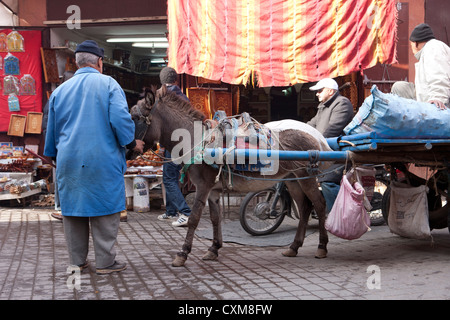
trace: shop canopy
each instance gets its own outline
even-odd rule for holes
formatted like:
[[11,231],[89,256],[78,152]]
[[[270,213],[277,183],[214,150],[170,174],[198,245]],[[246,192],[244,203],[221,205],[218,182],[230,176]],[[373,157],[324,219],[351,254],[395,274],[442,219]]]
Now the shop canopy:
[[326,77],[332,78],[372,67],[378,62],[389,64],[396,63],[397,12],[395,0],[226,0],[219,1],[203,0],[168,0],[169,63],[177,72],[233,84],[246,84],[252,79],[259,87],[272,86],[289,86],[297,83],[314,82]]

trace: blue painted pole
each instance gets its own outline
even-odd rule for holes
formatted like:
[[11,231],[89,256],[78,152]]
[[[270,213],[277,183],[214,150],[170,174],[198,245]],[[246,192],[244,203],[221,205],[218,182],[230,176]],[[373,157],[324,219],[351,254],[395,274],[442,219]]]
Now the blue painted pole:
[[341,146],[339,141],[349,141],[355,143],[355,144],[362,140],[368,140],[376,138],[376,132],[365,132],[367,133],[363,133],[346,136],[342,136],[329,138],[325,138],[330,147],[334,150],[340,150]]
[[365,151],[376,150],[377,148],[377,143],[373,142],[365,144],[364,144],[352,146],[342,146],[341,148],[342,150],[351,151]]
[[359,134],[355,134],[347,136],[342,136],[341,139],[342,140],[352,141],[366,139],[370,139],[377,138],[376,132],[372,131],[372,132],[361,133]]

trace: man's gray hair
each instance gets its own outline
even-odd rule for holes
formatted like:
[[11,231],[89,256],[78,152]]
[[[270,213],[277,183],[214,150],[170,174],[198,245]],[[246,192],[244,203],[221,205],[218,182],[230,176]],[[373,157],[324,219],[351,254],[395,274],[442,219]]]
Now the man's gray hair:
[[76,63],[79,68],[89,65],[96,65],[98,60],[100,57],[96,55],[86,52],[79,52],[75,54],[76,59]]

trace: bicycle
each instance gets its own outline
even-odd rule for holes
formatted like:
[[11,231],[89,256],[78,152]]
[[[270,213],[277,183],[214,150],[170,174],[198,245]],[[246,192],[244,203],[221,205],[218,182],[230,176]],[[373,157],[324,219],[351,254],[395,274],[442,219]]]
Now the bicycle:
[[[286,216],[298,220],[299,218],[299,211],[288,190],[284,182],[279,182],[274,187],[260,191],[248,193],[244,198],[241,204],[239,213],[240,217],[240,223],[244,230],[251,235],[258,236],[270,234],[280,226]],[[384,166],[376,166],[377,172],[376,171],[374,191],[371,201],[372,210],[368,212],[370,216],[372,226],[384,225],[385,221],[382,210],[382,205],[383,195],[388,188],[389,180],[389,173],[384,168]],[[312,217],[315,218],[315,213],[313,208]]]

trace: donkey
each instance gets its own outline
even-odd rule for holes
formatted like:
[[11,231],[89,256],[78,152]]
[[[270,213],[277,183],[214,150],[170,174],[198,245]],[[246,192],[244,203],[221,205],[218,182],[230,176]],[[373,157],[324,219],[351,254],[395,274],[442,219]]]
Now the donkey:
[[[327,254],[328,235],[325,226],[325,201],[314,176],[308,173],[308,161],[279,161],[278,171],[270,176],[269,180],[261,179],[249,180],[248,178],[261,178],[265,177],[259,172],[240,172],[241,174],[232,177],[232,192],[238,192],[243,193],[262,190],[273,186],[274,180],[288,178],[302,178],[300,179],[287,179],[286,184],[288,189],[299,209],[299,222],[294,240],[287,250],[282,252],[283,256],[292,257],[297,255],[298,250],[303,244],[307,224],[313,205],[319,219],[319,243],[315,258],[325,258]],[[194,123],[206,123],[204,114],[193,108],[189,102],[173,93],[168,91],[164,84],[159,90],[149,89],[145,90],[145,98],[132,108],[130,112],[136,124],[136,138],[144,139],[147,149],[157,143],[171,151],[180,141],[172,141],[172,133],[177,129],[183,129],[190,134],[191,140],[187,142],[193,149],[194,145]],[[220,196],[226,186],[226,179],[217,181],[218,174],[220,169],[202,161],[186,166],[190,181],[195,185],[196,192],[191,214],[188,221],[188,227],[186,237],[181,250],[177,254],[172,263],[176,268],[184,265],[192,248],[193,238],[207,200],[208,201],[213,229],[213,238],[212,243],[202,260],[218,260],[218,252],[222,245]],[[317,130],[303,123],[307,130],[289,129],[279,131],[280,150],[317,150],[332,151],[323,137]],[[325,170],[329,164],[325,162],[319,162],[319,170]],[[268,128],[272,123],[267,123]]]

